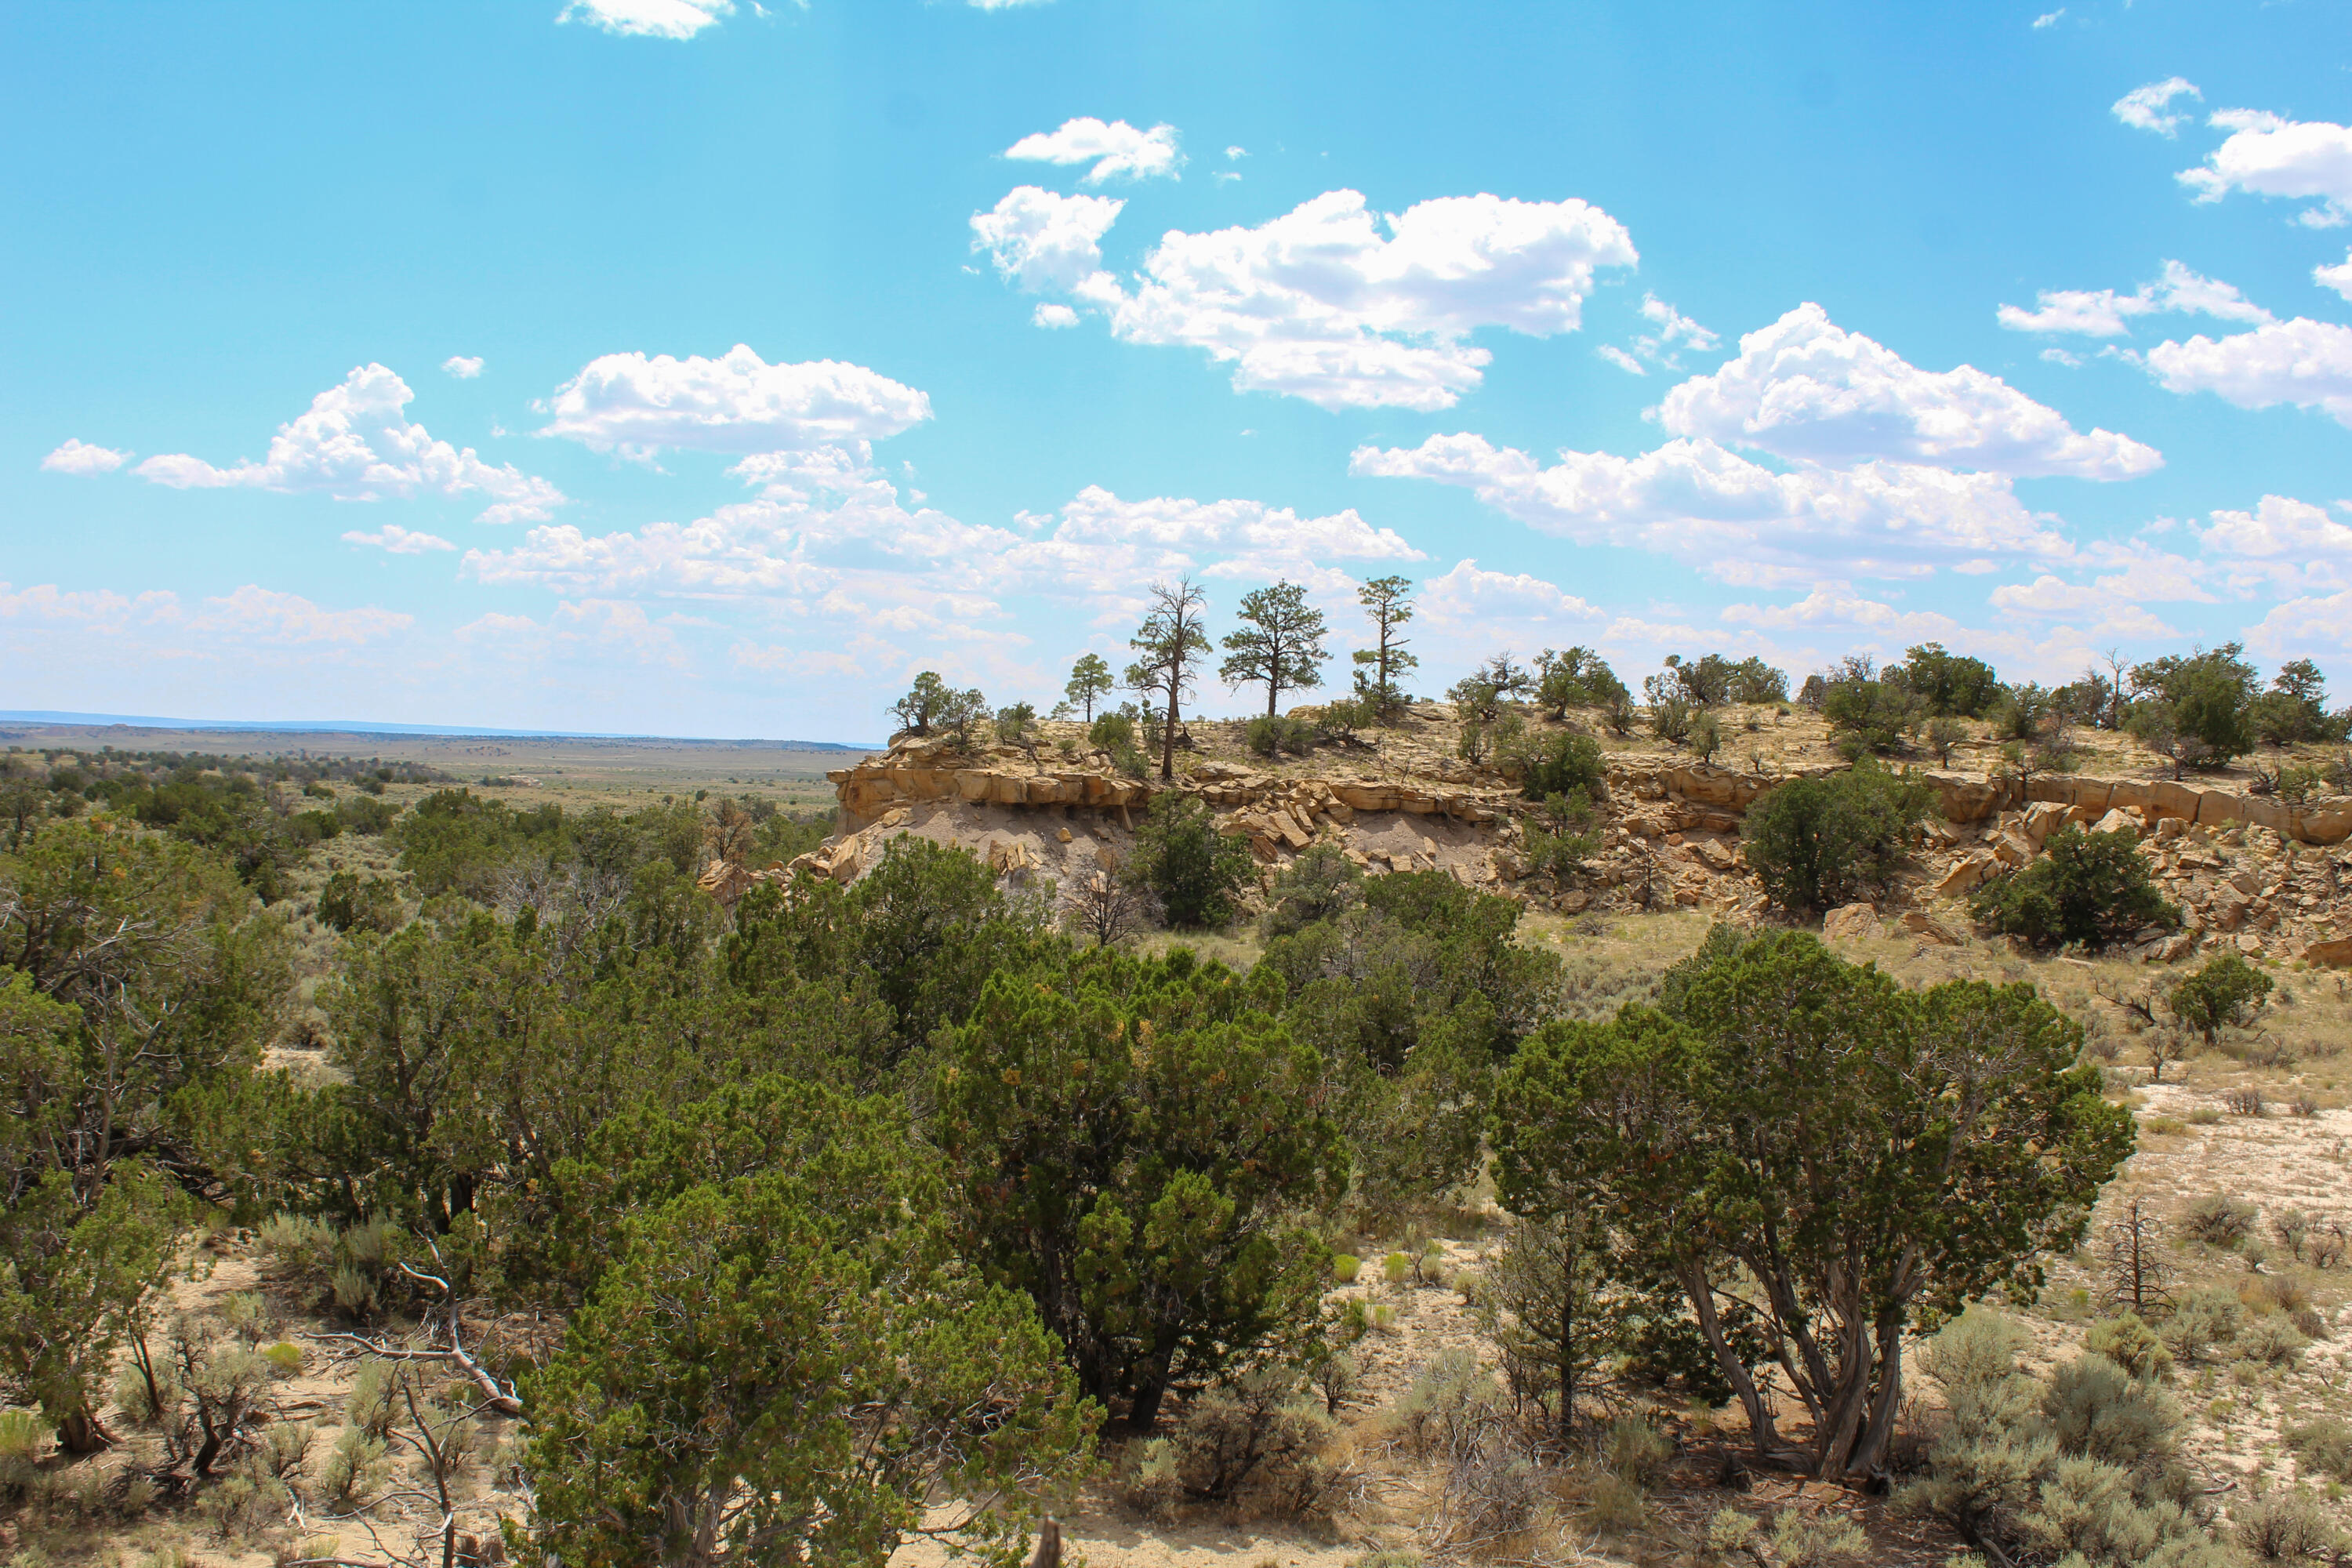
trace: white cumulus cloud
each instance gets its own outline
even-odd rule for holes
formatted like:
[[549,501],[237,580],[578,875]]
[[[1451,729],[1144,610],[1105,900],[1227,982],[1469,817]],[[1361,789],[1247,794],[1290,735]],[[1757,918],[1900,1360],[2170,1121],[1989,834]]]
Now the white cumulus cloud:
[[1066,164],[1091,163],[1094,166],[1082,177],[1085,184],[1099,184],[1116,177],[1132,181],[1161,176],[1176,178],[1184,161],[1175,127],[1164,123],[1141,131],[1123,121],[1108,122],[1087,116],[1069,120],[1053,132],[1034,133],[1018,141],[1003,153],[1008,159]]
[[2170,137],[2177,135],[2179,126],[2189,117],[2185,113],[2168,111],[2173,100],[2183,95],[2192,99],[2202,98],[2198,89],[2185,79],[2176,76],[2163,81],[2147,84],[2131,90],[2111,106],[2111,112],[2125,125]]
[[43,470],[78,476],[88,476],[114,471],[130,459],[131,453],[119,451],[70,437],[42,458],[40,467]]
[[1667,392],[1659,412],[1669,433],[1760,449],[1803,462],[1841,465],[1880,459],[1984,470],[2014,476],[2063,475],[2108,480],[2134,477],[2161,466],[2160,455],[2147,446],[2103,429],[2079,434],[2057,413],[1990,375],[1965,364],[1948,372],[1923,371],[1871,339],[1837,327],[1820,306],[1807,302],[1768,327],[1742,337],[1739,355],[1711,374],[1695,376]]
[[[1424,201],[1391,218],[1373,214],[1357,191],[1328,192],[1262,226],[1196,234],[1171,230],[1146,260],[1133,289],[1095,268],[1107,215],[1055,248],[1026,239],[1002,246],[976,217],[973,226],[1007,276],[1054,280],[1083,306],[1107,314],[1114,336],[1129,342],[1195,347],[1233,366],[1235,390],[1278,392],[1328,407],[1400,406],[1426,411],[1446,407],[1480,383],[1490,353],[1465,341],[1477,328],[1504,327],[1535,337],[1576,330],[1598,268],[1634,266],[1638,257],[1623,227],[1602,210],[1578,200],[1534,203],[1482,195]],[[1026,200],[1028,210],[1043,210],[1042,191]]]
[[2159,279],[2127,295],[2113,290],[2040,290],[2033,311],[2003,303],[1996,311],[1999,323],[2009,330],[2105,337],[2127,334],[2131,319],[2159,313],[2201,314],[2226,321],[2257,324],[2273,320],[2270,312],[2246,300],[2237,287],[2201,276],[2177,260],[2166,260]]
[[341,539],[346,542],[380,549],[394,554],[415,555],[432,552],[454,551],[457,547],[451,542],[427,532],[413,531],[394,524],[387,524],[374,533],[354,531],[343,532]]
[[2332,265],[2324,264],[2315,267],[2313,273],[2314,281],[2319,285],[2335,290],[2348,301],[2352,301],[2352,252],[2347,252],[2347,260],[2342,263]]
[[1523,451],[1496,447],[1477,435],[1433,436],[1413,449],[1359,448],[1351,457],[1351,473],[1427,479],[1470,489],[1482,502],[1533,528],[1581,543],[1628,546],[1666,553],[1719,580],[1762,583],[1811,580],[1824,561],[1874,575],[1905,576],[1989,553],[2065,556],[2071,549],[2017,500],[2006,478],[1990,473],[1955,473],[1935,467],[1873,461],[1842,472],[1810,467],[1778,474],[1706,440],[1678,439],[1633,458],[1568,450],[1549,468]]
[[452,496],[477,492],[492,500],[479,519],[491,524],[545,520],[566,500],[552,484],[507,465],[490,465],[467,449],[432,437],[423,426],[407,422],[404,411],[415,394],[398,375],[378,363],[354,368],[342,384],[318,394],[308,412],[280,427],[263,460],[242,459],[224,468],[188,454],[160,455],[140,464],[135,471],[153,482],[178,488],[253,488],[289,493],[322,491],[344,500],[373,500],[429,491]]
[[2033,30],[2044,30],[2053,26],[2065,16],[2065,8],[2062,7],[2057,10],[2039,15],[2031,25]]
[[2200,168],[2181,172],[2177,178],[2196,192],[2199,202],[2215,202],[2233,189],[2266,196],[2320,199],[2321,204],[2302,213],[2300,221],[2313,227],[2333,227],[2352,219],[2352,127],[2324,121],[2298,122],[2259,110],[2224,110],[2212,115],[2210,124],[2233,132]]
[[570,0],[557,16],[558,23],[585,23],[614,35],[677,39],[687,39],[734,12],[733,0]]
[[1000,275],[1029,292],[1076,291],[1102,275],[1100,242],[1126,204],[1118,198],[1083,195],[1066,196],[1034,186],[1021,186],[1007,194],[990,213],[972,215],[973,249],[987,251]]
[[2283,404],[2320,408],[2341,424],[2352,428],[2352,327],[2300,318],[2266,323],[2252,331],[2215,340],[2200,334],[2185,342],[2168,341],[2147,351],[2145,365],[2167,389],[2182,395],[2208,390],[2242,407],[2259,408]]
[[248,638],[264,643],[295,645],[323,643],[358,644],[383,637],[414,625],[413,616],[374,607],[339,610],[325,608],[300,595],[266,589],[250,583],[224,596],[207,598],[186,624],[190,630],[208,635]]
[[548,405],[551,420],[538,434],[577,440],[593,449],[644,458],[663,447],[746,454],[887,437],[930,417],[929,396],[858,364],[832,361],[769,364],[745,344],[716,358],[615,353],[596,358],[554,393]]
[[1588,624],[1605,619],[1603,613],[1585,600],[1528,573],[1507,574],[1482,569],[1475,558],[1466,558],[1444,574],[1423,583],[1415,614],[1437,626],[1491,636],[1504,626],[1531,631],[1549,626]]
[[1055,330],[1073,328],[1079,324],[1079,316],[1070,307],[1055,302],[1041,302],[1033,312],[1033,324],[1042,329]]
[[440,368],[453,378],[466,380],[479,377],[485,363],[483,357],[453,355],[443,361]]

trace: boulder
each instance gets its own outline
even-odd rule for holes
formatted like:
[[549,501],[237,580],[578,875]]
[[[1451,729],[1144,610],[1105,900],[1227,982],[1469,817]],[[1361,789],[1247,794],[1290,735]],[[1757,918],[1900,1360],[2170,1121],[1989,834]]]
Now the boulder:
[[2065,825],[2073,811],[2072,805],[2053,801],[2039,801],[2027,807],[2023,814],[2021,827],[2023,837],[2037,848],[2043,845],[2051,834]]
[[1902,923],[1906,930],[1930,942],[1948,946],[1962,945],[1964,938],[1946,924],[1921,911],[1913,910],[1902,916]]
[[1878,912],[1872,903],[1859,902],[1831,910],[1823,919],[1822,932],[1822,940],[1830,942],[1856,941],[1879,936],[1881,932]]
[[2000,861],[2013,868],[2021,868],[2031,860],[2036,852],[2036,847],[2016,832],[2002,832],[1993,840],[1992,852]]
[[2301,955],[2308,963],[2335,966],[2352,966],[2352,937],[2338,937],[2315,941],[2305,946]]
[[2136,841],[2141,832],[2142,822],[2131,814],[2120,808],[2110,808],[2094,826],[2092,830],[2099,833],[2129,832]]
[[1990,852],[1978,850],[1956,861],[1934,887],[1934,893],[1939,897],[1957,897],[1972,890],[1998,870],[2000,863]]

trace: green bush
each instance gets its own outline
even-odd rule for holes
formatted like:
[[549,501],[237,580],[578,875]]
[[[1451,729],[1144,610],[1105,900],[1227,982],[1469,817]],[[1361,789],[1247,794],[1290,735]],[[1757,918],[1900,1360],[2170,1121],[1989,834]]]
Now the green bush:
[[1277,974],[1263,969],[1247,980],[1181,949],[1154,961],[1098,950],[1066,966],[994,976],[967,1024],[940,1039],[932,1134],[950,1163],[969,1262],[1033,1294],[1091,1394],[1140,1428],[1150,1426],[1170,1386],[1198,1386],[1295,1343],[1314,1325],[1331,1267],[1314,1224],[1346,1191],[1348,1151],[1321,1098],[1328,1082],[1321,1058],[1270,1011],[1284,991]]
[[1827,777],[1792,779],[1768,793],[1748,808],[1742,831],[1746,857],[1773,900],[1790,910],[1821,910],[1841,905],[1884,886],[1898,866],[1916,827],[1934,804],[1934,791],[1923,782],[1896,776],[1867,763]]
[[[707,1560],[881,1563],[922,1523],[929,1498],[999,1496],[1073,1479],[1087,1460],[1086,1433],[1101,1413],[1080,1399],[1056,1344],[1024,1296],[986,1282],[954,1246],[935,1160],[901,1134],[833,1153],[866,1178],[856,1194],[814,1171],[791,1167],[690,1191],[635,1218],[587,1307],[571,1317],[561,1347],[530,1383],[532,1424],[523,1465],[536,1493],[534,1552],[590,1565],[676,1561],[682,1536],[712,1542]],[[1018,1508],[976,1510],[956,1532],[998,1561],[1011,1559],[1024,1526]],[[872,1424],[878,1410],[891,1412],[886,1432]]]
[[1260,715],[1250,720],[1244,727],[1244,739],[1248,749],[1257,755],[1273,758],[1285,754],[1302,756],[1311,750],[1318,737],[1316,726],[1305,721],[1286,716]]
[[1605,762],[1598,743],[1589,736],[1561,734],[1519,751],[1520,785],[1524,798],[1539,802],[1550,795],[1580,792],[1589,799],[1597,800],[1607,797]]
[[1278,877],[1274,887],[1271,904],[1260,924],[1268,939],[1289,934],[1317,922],[1330,920],[1360,904],[1363,897],[1363,872],[1344,852],[1330,844],[1317,844],[1301,852]]
[[1823,695],[1822,711],[1834,731],[1873,752],[1892,752],[1901,745],[1903,733],[1917,720],[1921,705],[1909,692],[1883,679],[1848,679],[1828,683]]
[[1360,1271],[1360,1259],[1353,1255],[1341,1253],[1333,1255],[1333,1268],[1335,1280],[1343,1285],[1354,1283]]
[[2166,998],[2168,1010],[2185,1026],[2198,1031],[2209,1047],[2217,1045],[2222,1029],[2248,1024],[2274,987],[2273,979],[2234,952],[2225,952],[2211,958],[2172,987]]
[[2021,937],[2043,949],[2074,943],[2096,948],[2131,938],[2145,928],[2170,929],[2179,924],[2179,910],[2164,899],[2152,879],[2147,861],[2136,852],[2137,836],[2127,831],[2101,834],[2069,825],[2050,837],[2044,856],[1981,887],[1969,898],[1972,915],[1991,931]]
[[396,885],[391,879],[371,876],[364,878],[347,870],[331,873],[317,901],[316,910],[320,921],[340,932],[361,928],[389,935],[404,923],[404,911]]
[[1116,769],[1125,776],[1141,778],[1148,773],[1149,762],[1139,746],[1137,724],[1128,714],[1112,712],[1099,715],[1087,729],[1088,742],[1097,749],[1108,753]]
[[1198,797],[1166,790],[1152,798],[1146,821],[1136,829],[1134,850],[1124,872],[1156,895],[1170,924],[1183,929],[1223,926],[1233,916],[1233,896],[1255,872],[1255,863],[1244,838],[1219,831],[1211,808]]

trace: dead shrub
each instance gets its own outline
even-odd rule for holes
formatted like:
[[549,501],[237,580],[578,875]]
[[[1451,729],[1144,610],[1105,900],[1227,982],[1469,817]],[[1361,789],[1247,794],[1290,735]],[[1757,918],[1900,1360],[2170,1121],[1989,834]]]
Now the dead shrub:
[[2224,1107],[2231,1114],[2257,1118],[2264,1115],[2266,1103],[2261,1089],[2253,1086],[2242,1086],[2226,1090],[2222,1097]]
[[2215,1247],[2234,1249],[2252,1235],[2260,1213],[2253,1204],[2221,1194],[2213,1194],[2194,1200],[2184,1209],[2179,1222],[2182,1231],[2195,1239]]

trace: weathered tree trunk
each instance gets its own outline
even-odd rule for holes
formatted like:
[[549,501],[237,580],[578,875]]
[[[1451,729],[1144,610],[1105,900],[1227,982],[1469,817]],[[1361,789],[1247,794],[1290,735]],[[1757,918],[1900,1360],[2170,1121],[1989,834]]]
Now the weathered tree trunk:
[[1572,1434],[1574,1405],[1576,1394],[1575,1359],[1575,1283],[1576,1250],[1572,1247],[1563,1249],[1562,1294],[1559,1330],[1559,1409],[1558,1422],[1559,1436],[1565,1447]]
[[1703,1335],[1717,1354],[1719,1368],[1732,1385],[1748,1419],[1753,1447],[1759,1458],[1777,1466],[1782,1462],[1785,1448],[1752,1375],[1731,1350],[1714,1303],[1711,1287],[1706,1279],[1703,1262],[1677,1262],[1675,1274],[1692,1305]]
[[58,1430],[59,1446],[65,1452],[80,1455],[93,1453],[111,1446],[113,1439],[91,1412],[79,1411],[68,1415],[60,1424]]
[[1856,1448],[1849,1459],[1846,1473],[1851,1477],[1871,1477],[1881,1468],[1901,1403],[1901,1319],[1899,1315],[1882,1320],[1876,1328],[1879,1343],[1879,1384],[1868,1420]]
[[1057,1521],[1048,1515],[1041,1523],[1035,1550],[1027,1568],[1062,1568],[1063,1560],[1061,1530]]

